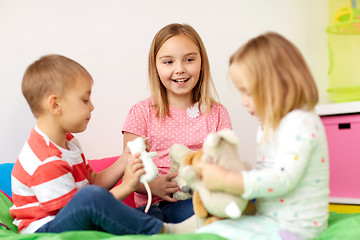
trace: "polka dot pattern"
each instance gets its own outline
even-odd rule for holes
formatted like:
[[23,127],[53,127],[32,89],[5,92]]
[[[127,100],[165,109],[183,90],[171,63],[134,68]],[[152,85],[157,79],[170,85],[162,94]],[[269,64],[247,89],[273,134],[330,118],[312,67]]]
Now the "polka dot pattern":
[[[310,233],[315,235],[320,232],[326,227],[328,211],[329,177],[328,154],[326,135],[320,119],[315,113],[302,110],[294,110],[285,116],[281,121],[276,131],[272,133],[270,140],[259,143],[257,151],[257,157],[256,169],[248,172],[243,172],[244,186],[245,191],[243,197],[251,199],[256,198],[258,202],[257,214],[270,217],[283,226],[287,226],[288,230],[293,230],[306,236]],[[308,226],[302,229],[301,224]]]
[[[214,104],[209,114],[203,113],[196,118],[192,118],[187,115],[186,110],[181,110],[169,107],[171,117],[167,117],[161,122],[157,119],[155,108],[152,106],[151,97],[138,103],[132,107],[125,121],[122,132],[129,132],[141,136],[149,137],[150,151],[156,151],[159,155],[153,159],[159,170],[159,175],[164,175],[169,173],[171,164],[169,156],[169,151],[172,145],[177,144],[181,144],[186,146],[191,150],[195,151],[201,148],[204,140],[209,133],[215,132],[227,128],[231,128],[231,124],[229,115],[225,107],[220,104]],[[146,204],[147,198],[145,195],[135,194],[136,205],[139,206]],[[160,198],[154,198],[154,202],[158,202]]]

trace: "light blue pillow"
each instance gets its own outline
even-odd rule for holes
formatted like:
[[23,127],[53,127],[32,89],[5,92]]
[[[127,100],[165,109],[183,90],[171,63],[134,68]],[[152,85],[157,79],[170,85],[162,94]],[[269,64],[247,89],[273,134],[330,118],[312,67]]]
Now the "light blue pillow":
[[0,164],[0,189],[4,192],[11,197],[12,197],[11,184],[11,172],[14,166],[14,163],[2,163],[4,164]]

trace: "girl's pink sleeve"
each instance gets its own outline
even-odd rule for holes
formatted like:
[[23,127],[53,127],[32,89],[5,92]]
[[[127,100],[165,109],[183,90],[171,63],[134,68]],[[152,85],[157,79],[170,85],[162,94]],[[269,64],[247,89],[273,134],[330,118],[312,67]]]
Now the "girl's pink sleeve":
[[222,105],[220,105],[219,110],[219,122],[217,131],[219,131],[223,129],[232,129],[231,120],[228,112],[226,108]]
[[141,102],[133,106],[130,110],[126,118],[122,131],[122,133],[127,132],[138,135],[139,136],[147,136],[147,124],[149,113],[148,115],[149,110],[147,108],[146,110],[146,105],[142,104],[141,105]]

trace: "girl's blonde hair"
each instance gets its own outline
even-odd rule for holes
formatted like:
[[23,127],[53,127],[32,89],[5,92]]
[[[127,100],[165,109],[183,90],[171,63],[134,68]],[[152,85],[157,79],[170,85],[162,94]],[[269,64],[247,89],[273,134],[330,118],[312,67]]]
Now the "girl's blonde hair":
[[190,38],[195,43],[199,50],[201,58],[201,70],[199,80],[198,82],[192,91],[193,95],[193,103],[199,102],[199,111],[203,105],[205,110],[205,111],[209,112],[213,103],[215,102],[213,95],[218,96],[215,89],[210,73],[210,68],[208,58],[205,47],[199,35],[190,25],[173,23],[166,26],[157,32],[153,39],[150,47],[148,63],[148,69],[152,100],[153,98],[153,104],[157,112],[157,117],[161,120],[166,116],[170,116],[169,106],[167,98],[167,94],[165,86],[161,83],[156,66],[156,57],[159,50],[164,43],[169,39],[174,36],[182,34]]
[[271,129],[276,129],[284,116],[291,111],[295,109],[302,109],[313,110],[318,101],[318,93],[316,85],[311,73],[302,55],[295,45],[277,33],[269,32],[252,39],[249,41],[233,54],[230,59],[230,66],[233,65],[242,70],[240,73],[249,83],[250,89],[254,102],[257,116],[261,121],[263,125],[265,139]]
[[28,67],[24,74],[22,82],[22,92],[29,105],[34,116],[37,117],[43,112],[41,102],[45,96],[52,94],[57,94],[61,95],[81,77],[93,82],[93,79],[86,69],[78,63],[71,59],[60,55],[53,54],[44,56],[30,65]]

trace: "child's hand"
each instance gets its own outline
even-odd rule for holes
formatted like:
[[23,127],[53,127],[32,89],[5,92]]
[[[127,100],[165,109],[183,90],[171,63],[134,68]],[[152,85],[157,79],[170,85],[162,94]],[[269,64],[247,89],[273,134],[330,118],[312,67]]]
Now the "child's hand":
[[244,188],[243,184],[243,180],[241,172],[229,171],[220,166],[213,164],[200,162],[197,166],[202,176],[202,180],[206,188],[212,191],[222,191],[234,194],[239,195],[243,194]]
[[133,156],[130,155],[130,157],[128,160],[123,178],[122,184],[126,185],[130,188],[132,192],[136,190],[138,187],[140,180],[141,175],[145,174],[144,166],[141,159],[139,159],[140,154],[138,153]]
[[145,151],[146,150],[148,153],[150,151],[150,147],[149,138],[144,138],[146,147]]
[[226,170],[220,166],[213,164],[201,162],[197,164],[197,167],[200,172],[202,176],[202,181],[203,181],[206,188],[212,191],[224,191],[223,185],[224,186],[223,180],[227,173],[227,170]]
[[152,193],[157,196],[160,197],[169,202],[176,202],[177,200],[171,197],[171,194],[176,193],[174,192],[180,191],[180,188],[178,187],[176,182],[171,181],[173,178],[177,176],[177,172],[173,172],[166,175],[161,176],[150,183],[150,188],[152,189]]
[[142,138],[144,139],[146,147],[146,151],[149,152],[150,150],[150,146],[149,139],[150,137],[143,136]]
[[132,156],[129,148],[126,146],[124,149],[124,150],[120,157],[121,157],[122,161],[127,162]]

